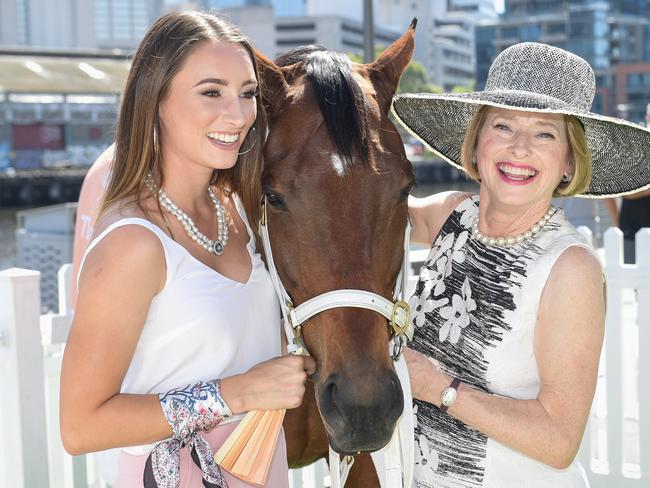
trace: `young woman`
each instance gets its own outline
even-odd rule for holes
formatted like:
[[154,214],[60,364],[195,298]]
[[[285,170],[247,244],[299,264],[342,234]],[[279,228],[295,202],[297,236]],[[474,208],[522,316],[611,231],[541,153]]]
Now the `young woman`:
[[[198,12],[176,12],[160,18],[146,34],[133,59],[122,102],[112,171],[93,238],[81,265],[76,313],[64,357],[61,385],[61,431],[65,447],[72,455],[122,446],[116,486],[189,486],[248,486],[216,467],[211,455],[234,428],[237,414],[253,409],[294,408],[301,403],[306,376],[315,367],[312,358],[280,355],[280,312],[270,279],[259,256],[247,217],[256,222],[259,202],[262,142],[266,129],[259,91],[256,64],[249,42],[231,25],[214,16]],[[267,486],[289,486],[283,436],[276,449]]]

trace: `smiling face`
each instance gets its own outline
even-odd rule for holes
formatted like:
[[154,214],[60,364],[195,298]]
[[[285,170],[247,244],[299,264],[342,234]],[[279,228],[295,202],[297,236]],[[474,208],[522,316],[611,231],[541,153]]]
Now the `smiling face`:
[[[180,158],[211,169],[224,169],[232,167],[236,162],[242,144],[257,115],[256,101],[257,85],[253,63],[247,51],[241,45],[215,40],[198,43],[186,58],[181,68],[171,82],[168,93],[160,106],[161,144],[165,158]],[[250,136],[245,144],[252,144]]]
[[570,151],[566,124],[563,115],[538,113],[492,108],[487,114],[483,125],[479,132],[475,153],[481,180],[482,191],[486,191],[491,202],[500,202],[505,205],[521,207],[529,207],[536,204],[547,205],[551,200],[554,192],[568,168]]

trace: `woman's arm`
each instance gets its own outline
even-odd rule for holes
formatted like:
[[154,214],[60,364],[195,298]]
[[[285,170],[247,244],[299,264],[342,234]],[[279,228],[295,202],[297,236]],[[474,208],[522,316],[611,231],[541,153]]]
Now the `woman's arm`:
[[[157,394],[120,394],[121,385],[130,363],[153,297],[163,288],[166,274],[164,252],[159,239],[148,230],[138,226],[124,226],[111,232],[89,254],[82,271],[78,304],[63,360],[61,384],[61,433],[65,449],[73,455],[110,448],[151,443],[170,437],[172,431],[163,413]],[[254,366],[246,373],[222,379],[221,384],[222,397],[234,413],[257,408],[291,408],[299,405],[304,391],[305,371],[313,369],[312,358],[292,357],[272,359]]]
[[157,237],[146,229],[135,226],[126,226],[114,230],[102,240],[88,256],[81,274],[77,307],[63,360],[61,382],[61,434],[65,448],[73,455],[123,445],[135,445],[153,442],[171,436],[171,430],[162,412],[157,395],[120,395],[120,387],[129,365],[152,299],[162,287],[165,279],[164,253]]
[[[595,390],[600,353],[604,334],[604,292],[601,268],[595,257],[584,248],[572,247],[563,253],[553,268],[542,295],[534,340],[534,349],[539,371],[541,385],[537,400],[516,400],[486,393],[461,384],[456,402],[449,408],[448,413],[499,442],[555,468],[565,468],[571,464],[578,450],[587,421]],[[408,350],[406,354],[414,397],[440,406],[440,394],[452,381],[451,377],[439,371],[433,363],[421,354]]]
[[470,196],[468,193],[452,191],[434,194],[423,198],[417,198],[411,195],[408,200],[409,212],[412,224],[411,237],[411,242],[431,245],[441,228],[453,210],[464,200]]
[[626,195],[623,197],[624,199],[633,200],[648,197],[650,196],[650,188],[646,189],[638,192]]

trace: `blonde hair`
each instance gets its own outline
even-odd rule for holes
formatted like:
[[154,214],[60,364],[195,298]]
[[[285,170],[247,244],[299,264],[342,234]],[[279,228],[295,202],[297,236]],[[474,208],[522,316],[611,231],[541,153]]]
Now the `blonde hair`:
[[[554,191],[553,197],[568,197],[586,192],[591,181],[592,173],[592,163],[591,152],[587,144],[583,125],[577,117],[570,115],[564,114],[564,120],[566,124],[569,150],[569,158],[567,172],[571,176],[571,180],[567,182],[562,181]],[[484,104],[478,110],[467,127],[464,140],[461,149],[461,165],[470,178],[478,182],[480,178],[477,165],[473,164],[478,138],[489,113],[493,107]]]
[[[130,198],[142,208],[143,195],[150,195],[151,191],[145,186],[145,177],[150,171],[154,179],[164,185],[164,175],[162,171],[159,106],[165,98],[174,77],[193,48],[200,42],[214,39],[240,45],[247,51],[253,63],[256,77],[259,81],[258,66],[251,46],[245,36],[233,25],[215,15],[198,11],[180,11],[167,14],[157,20],[145,35],[134,55],[122,97],[117,126],[115,155],[110,179],[100,209],[100,213],[117,203]],[[259,217],[259,200],[261,195],[262,148],[266,130],[266,121],[261,96],[256,95],[257,117],[241,146],[252,149],[239,157],[237,162],[232,168],[216,172],[212,182],[224,187],[235,193],[241,198],[249,220],[255,223]]]

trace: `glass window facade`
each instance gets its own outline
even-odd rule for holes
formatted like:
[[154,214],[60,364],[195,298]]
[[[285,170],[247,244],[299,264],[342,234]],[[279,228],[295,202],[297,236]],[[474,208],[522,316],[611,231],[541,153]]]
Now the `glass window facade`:
[[29,44],[28,16],[28,7],[27,0],[16,0],[16,6],[18,39],[18,44]]
[[500,37],[503,39],[518,39],[519,37],[519,28],[516,26],[509,26],[507,27],[503,27],[501,28]]
[[124,44],[135,44],[141,39],[149,25],[150,21],[148,4],[148,0],[95,0],[95,28],[96,36],[100,43],[108,46],[112,42],[116,42]]
[[595,70],[609,69],[610,65],[609,52],[610,54],[609,27],[607,17],[608,12],[607,9],[597,9],[583,9],[570,11],[569,16],[569,27],[567,49],[584,58],[588,61]]
[[539,41],[541,32],[541,28],[539,24],[531,24],[527,25],[523,25],[520,30],[521,34],[521,41],[532,42]]
[[647,0],[609,0],[612,12],[619,13],[628,14],[638,16],[647,16],[650,12],[649,6]]
[[491,63],[496,55],[496,49],[494,45],[494,41],[496,37],[496,26],[477,26],[475,31],[476,47],[476,89],[481,90],[484,88]]
[[566,32],[566,24],[562,22],[557,22],[553,23],[550,23],[546,25],[546,33],[549,35],[558,35],[565,34]]

